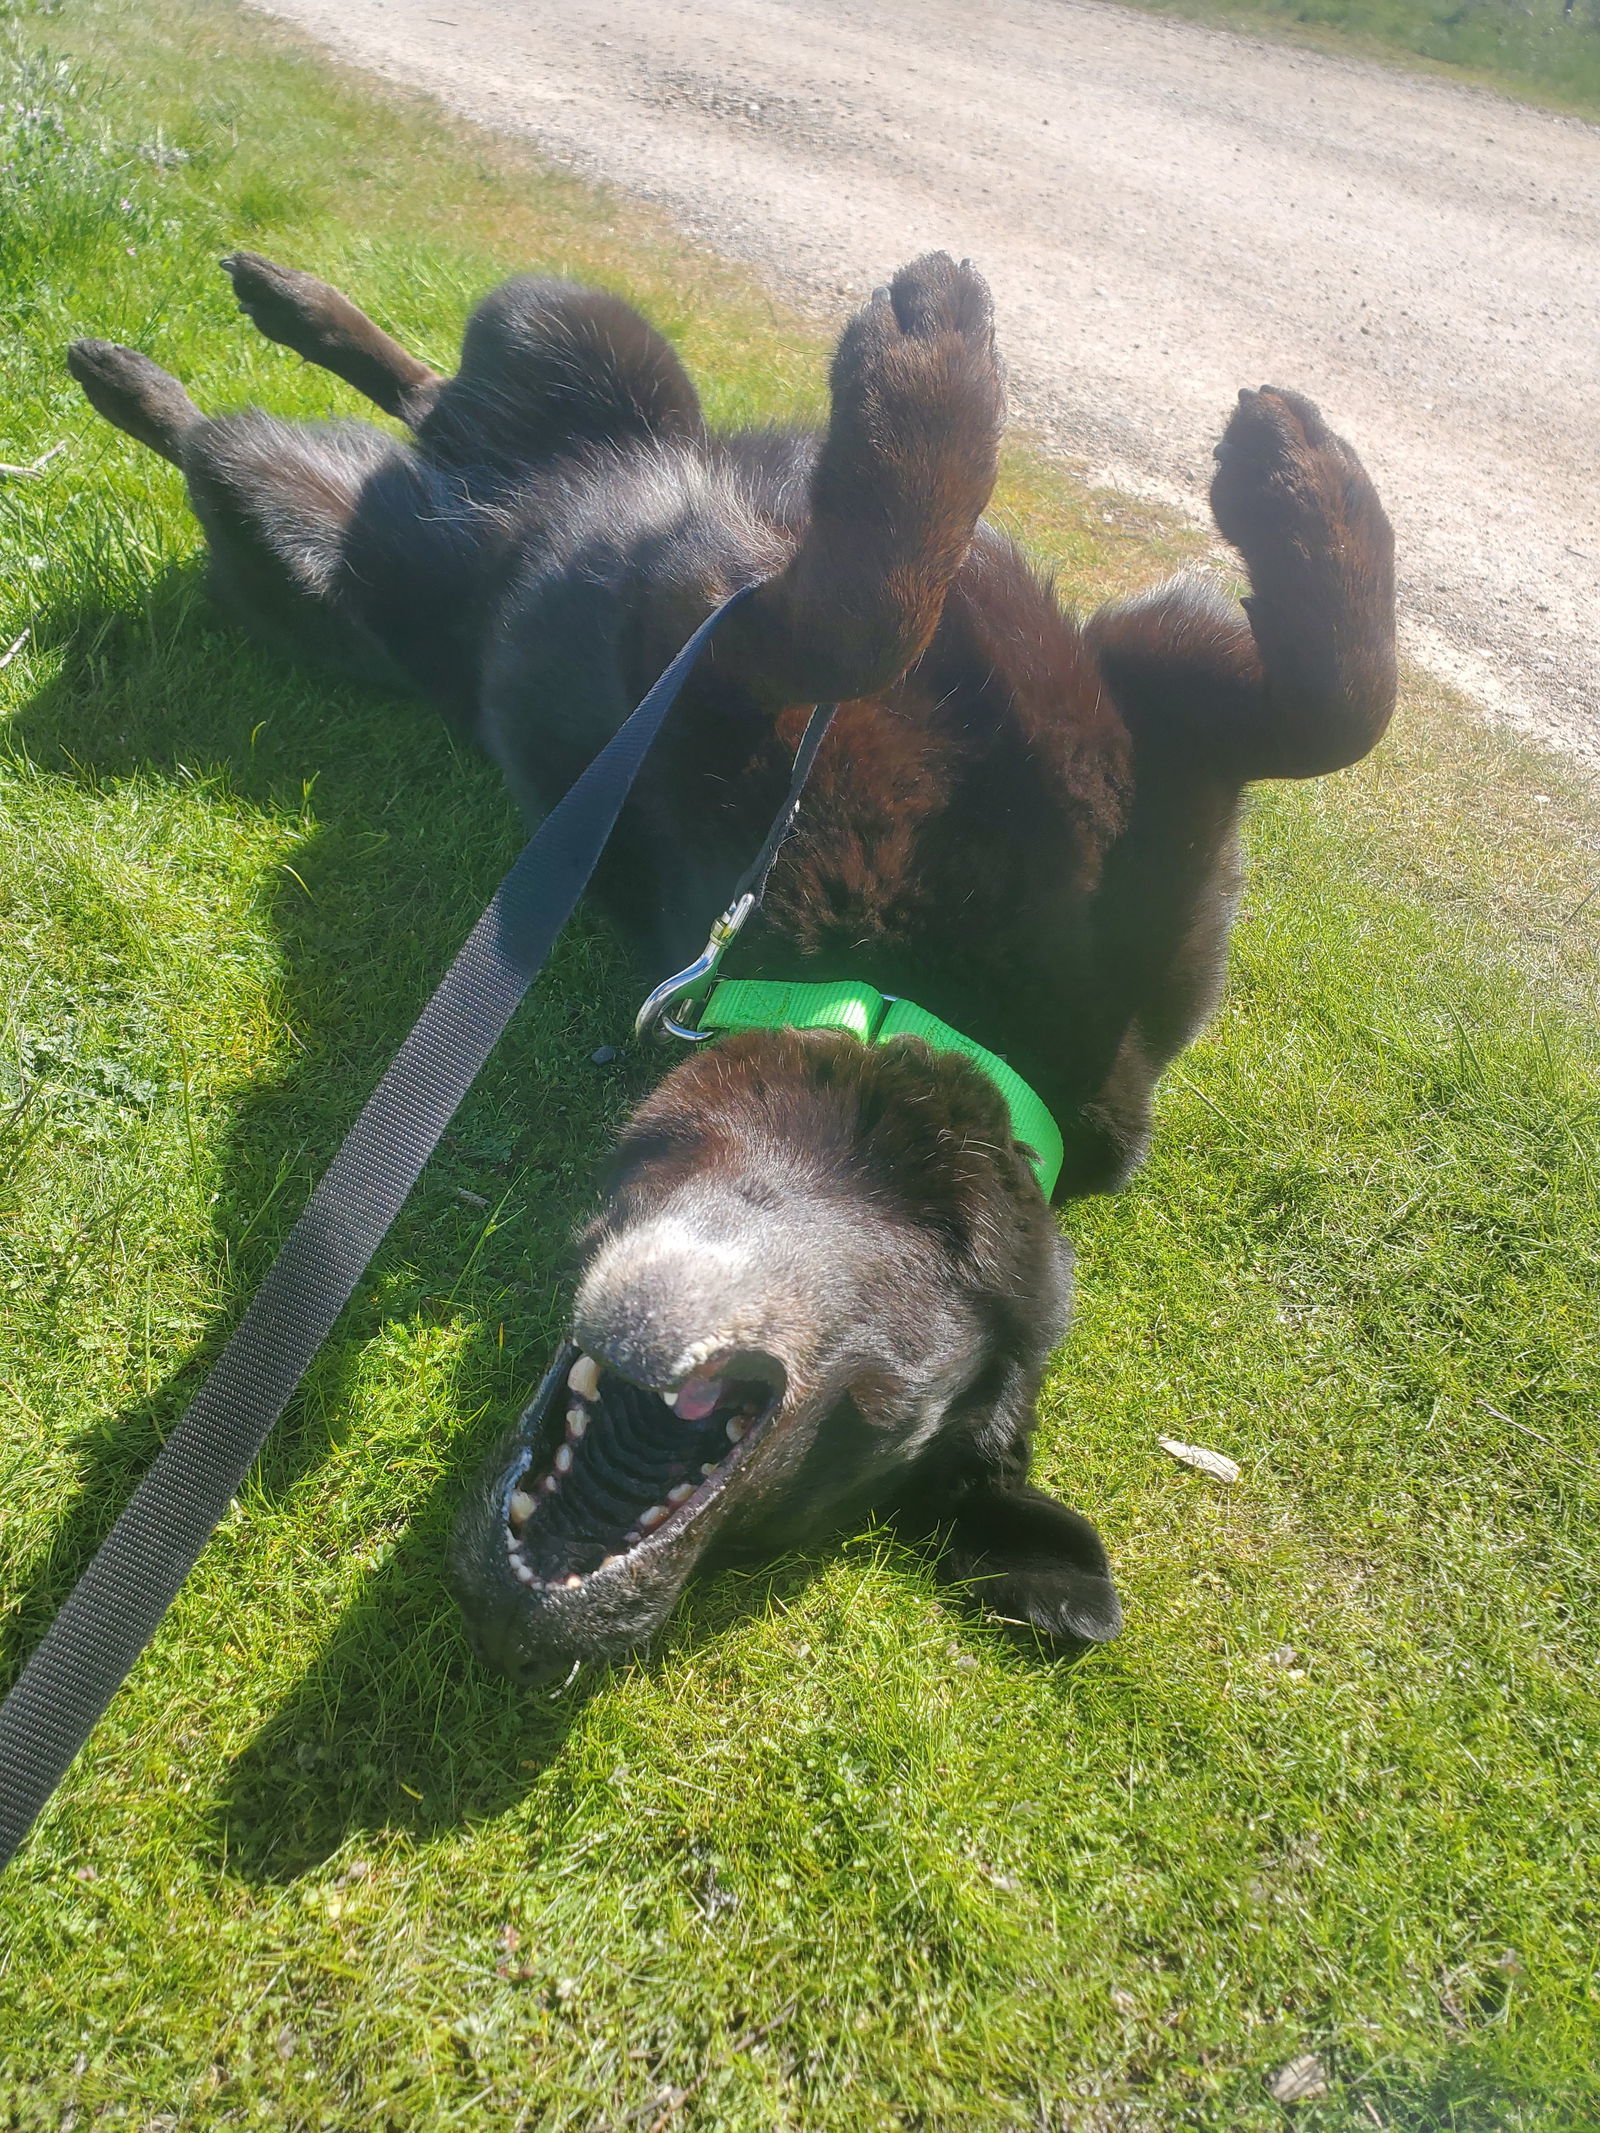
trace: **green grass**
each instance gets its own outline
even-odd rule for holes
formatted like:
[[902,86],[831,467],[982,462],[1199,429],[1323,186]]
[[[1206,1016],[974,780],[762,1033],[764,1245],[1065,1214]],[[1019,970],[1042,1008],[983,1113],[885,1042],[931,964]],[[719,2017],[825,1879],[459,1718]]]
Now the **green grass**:
[[[1600,1046],[1595,1030],[1600,811],[1573,773],[1518,752],[1415,685],[1393,739],[1357,773],[1253,805],[1249,896],[1224,1013],[1165,1085],[1156,1154],[1128,1194],[1074,1212],[1082,1311],[1047,1396],[1040,1466],[1108,1535],[1129,1609],[1123,1641],[1066,1667],[959,1613],[880,1535],[696,1592],[650,1663],[525,1700],[470,1668],[440,1579],[440,1544],[458,1488],[538,1372],[563,1313],[565,1256],[601,1150],[651,1063],[589,1064],[627,1025],[632,989],[600,929],[580,924],[488,1072],[178,1606],[5,1884],[0,1959],[0,2121],[20,2127],[947,2129],[1592,2128],[1600,2122],[1596,1387],[1600,1379]],[[682,340],[720,418],[815,409],[823,351],[755,290],[635,210],[337,75],[213,0],[113,1],[13,19],[0,117],[0,459],[69,444],[38,480],[0,485],[0,649],[32,631],[0,678],[0,1582],[8,1666],[28,1647],[195,1385],[324,1161],[518,841],[497,781],[410,708],[294,675],[244,644],[205,606],[176,475],[87,415],[58,361],[73,332],[131,338],[179,371],[207,408],[349,409],[349,398],[238,322],[213,260],[240,240],[331,274],[419,348],[445,360],[469,299],[512,266],[551,266],[628,289]],[[1018,455],[1005,507],[1081,598],[1149,577],[1191,539]],[[1228,1491],[1165,1460],[1160,1432],[1230,1451],[1244,1476]],[[1285,2113],[1265,2080],[1303,2051],[1327,2062],[1330,2092]]]
[[1600,116],[1600,0],[1574,0],[1569,11],[1562,0],[1128,0],[1138,7],[1249,31],[1267,29],[1322,48],[1423,64],[1431,71],[1458,76],[1584,116]]

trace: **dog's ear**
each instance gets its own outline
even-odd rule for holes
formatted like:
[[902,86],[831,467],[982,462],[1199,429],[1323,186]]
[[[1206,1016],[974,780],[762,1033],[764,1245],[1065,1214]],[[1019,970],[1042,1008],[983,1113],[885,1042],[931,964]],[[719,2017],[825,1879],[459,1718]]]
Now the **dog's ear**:
[[938,1570],[942,1578],[970,1589],[973,1598],[1000,1617],[1025,1622],[1051,1641],[1064,1644],[1108,1641],[1119,1633],[1123,1618],[1104,1547],[1093,1525],[1078,1513],[1033,1488],[990,1485],[962,1499]]

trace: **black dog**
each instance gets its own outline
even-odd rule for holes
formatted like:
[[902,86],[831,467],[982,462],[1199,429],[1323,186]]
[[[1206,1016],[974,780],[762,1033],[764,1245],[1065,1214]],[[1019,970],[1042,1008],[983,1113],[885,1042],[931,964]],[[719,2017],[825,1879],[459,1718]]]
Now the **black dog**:
[[[1115,1188],[1144,1152],[1154,1081],[1214,1005],[1237,886],[1236,813],[1247,780],[1318,775],[1358,760],[1384,731],[1394,701],[1392,538],[1364,469],[1304,399],[1244,392],[1219,447],[1212,508],[1252,581],[1244,611],[1182,580],[1076,625],[1011,544],[980,519],[994,480],[1003,397],[984,282],[940,254],[909,265],[849,324],[837,349],[827,434],[707,434],[694,390],[669,346],[619,299],[553,281],[514,280],[478,307],[455,378],[441,381],[323,283],[244,254],[225,263],[254,323],[410,425],[411,450],[366,425],[288,426],[258,412],[205,421],[176,382],[132,350],[82,341],[69,361],[95,407],[183,468],[221,596],[260,632],[423,694],[483,744],[530,815],[552,804],[716,601],[759,578],[705,655],[595,884],[652,983],[690,961],[777,808],[806,706],[844,701],[762,914],[738,952],[740,974],[858,980],[923,1007],[1007,1060],[1046,1101],[1066,1144],[1057,1198]],[[945,1572],[1052,1639],[1106,1639],[1121,1619],[1103,1548],[1085,1519],[1024,1485],[1038,1385],[1069,1314],[1070,1259],[994,1079],[964,1057],[920,1043],[781,1029],[730,1035],[677,1065],[629,1124],[583,1253],[572,1341],[457,1529],[452,1565],[474,1642],[521,1679],[638,1648],[660,1624],[695,1566],[800,1544],[876,1509],[942,1541]]]

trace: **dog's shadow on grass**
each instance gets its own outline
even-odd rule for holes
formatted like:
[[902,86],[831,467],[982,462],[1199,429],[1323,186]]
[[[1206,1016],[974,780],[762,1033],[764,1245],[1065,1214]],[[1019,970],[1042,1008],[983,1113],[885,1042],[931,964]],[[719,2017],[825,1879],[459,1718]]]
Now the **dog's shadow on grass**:
[[[454,1482],[440,1488],[358,1600],[342,1616],[330,1644],[277,1712],[235,1759],[212,1829],[216,1866],[249,1882],[286,1883],[314,1871],[365,1835],[377,1840],[400,1833],[420,1842],[497,1816],[521,1801],[558,1756],[593,1696],[619,1677],[611,1670],[583,1668],[564,1683],[528,1691],[489,1675],[468,1657],[442,1585],[441,1566],[456,1491]],[[692,1589],[657,1649],[632,1663],[651,1670],[673,1664],[676,1654],[724,1634],[738,1618],[796,1598],[823,1560],[788,1558],[747,1574],[727,1573]]]
[[[75,1450],[82,1480],[6,1629],[0,1678],[13,1679],[222,1348],[318,1176],[520,841],[496,776],[455,744],[425,709],[277,664],[208,611],[193,567],[178,567],[150,587],[141,617],[94,606],[54,616],[47,633],[65,652],[62,670],[10,723],[11,738],[38,767],[103,791],[125,779],[222,777],[230,805],[295,816],[313,779],[316,818],[272,890],[268,923],[280,958],[279,1008],[302,1042],[291,1063],[239,1103],[215,1163],[212,1220],[225,1300],[202,1339],[149,1395],[89,1426]],[[568,1246],[617,1115],[660,1071],[646,1058],[601,1075],[589,1064],[591,1049],[615,1036],[632,1004],[618,954],[588,925],[564,943],[484,1078],[500,1111],[492,1147],[475,1147],[474,1096],[413,1197],[256,1466],[251,1489],[282,1499],[359,1423],[361,1359],[386,1321],[456,1314],[501,1329],[457,1358],[462,1410],[483,1413],[451,1446],[449,1474],[408,1511],[405,1529],[297,1687],[234,1761],[214,1827],[217,1863],[247,1878],[286,1880],[315,1867],[360,1830],[438,1831],[502,1812],[537,1781],[594,1691],[594,1676],[530,1695],[491,1678],[469,1657],[442,1571],[456,1501],[542,1371],[561,1324]],[[816,1564],[791,1561],[699,1588],[669,1634],[669,1652],[803,1586]],[[512,1191],[524,1210],[484,1248],[486,1206]],[[536,1154],[503,1129],[509,1107]]]
[[[208,611],[193,567],[177,567],[150,587],[141,616],[87,606],[47,626],[66,656],[61,671],[10,724],[11,737],[37,766],[102,791],[127,778],[222,778],[229,804],[299,821],[313,780],[316,819],[277,876],[267,917],[280,961],[277,1008],[301,1042],[289,1065],[239,1103],[214,1165],[212,1219],[224,1301],[203,1338],[149,1395],[89,1426],[75,1449],[82,1481],[5,1632],[0,1679],[13,1679],[219,1353],[312,1187],[521,841],[498,779],[420,707],[276,663]],[[618,951],[583,921],[566,937],[259,1459],[250,1488],[279,1501],[359,1427],[362,1359],[387,1322],[474,1318],[483,1330],[456,1358],[459,1411],[481,1416],[451,1443],[448,1474],[405,1513],[405,1528],[297,1687],[235,1760],[216,1821],[217,1863],[248,1878],[289,1879],[318,1865],[360,1829],[436,1831],[500,1813],[538,1781],[593,1692],[594,1676],[530,1695],[488,1677],[470,1658],[442,1575],[456,1501],[541,1374],[561,1330],[570,1239],[615,1123],[661,1068],[637,1054],[599,1074],[590,1053],[625,1030],[633,999]],[[794,1559],[696,1587],[666,1636],[669,1654],[801,1589],[818,1563]],[[497,1229],[488,1210],[513,1198],[520,1212]]]
[[[299,826],[312,788],[314,818],[271,881],[266,924],[279,958],[272,1007],[298,1040],[288,1062],[238,1103],[222,1146],[207,1150],[221,1306],[195,1348],[143,1398],[87,1426],[74,1450],[81,1480],[5,1629],[0,1681],[13,1679],[220,1351],[320,1173],[522,840],[498,778],[421,707],[276,662],[209,611],[195,566],[175,566],[148,587],[139,615],[92,602],[48,616],[36,630],[42,649],[61,649],[60,672],[7,722],[10,746],[40,769],[104,792],[129,779],[219,780],[228,805]],[[360,1426],[355,1388],[365,1347],[388,1319],[505,1321],[502,1337],[471,1340],[461,1372],[489,1417],[452,1458],[452,1473],[336,1640],[322,1676],[357,1681],[360,1639],[397,1621],[450,1639],[456,1672],[469,1671],[439,1571],[453,1497],[542,1370],[559,1318],[569,1241],[615,1118],[651,1076],[647,1061],[599,1073],[588,1056],[625,1023],[629,996],[617,951],[584,923],[558,954],[462,1115],[312,1370],[312,1397],[297,1397],[270,1440],[252,1485],[279,1497],[324,1461],[337,1438]],[[240,1782],[265,1811],[276,1720]],[[519,1211],[497,1229],[493,1209],[510,1199]]]

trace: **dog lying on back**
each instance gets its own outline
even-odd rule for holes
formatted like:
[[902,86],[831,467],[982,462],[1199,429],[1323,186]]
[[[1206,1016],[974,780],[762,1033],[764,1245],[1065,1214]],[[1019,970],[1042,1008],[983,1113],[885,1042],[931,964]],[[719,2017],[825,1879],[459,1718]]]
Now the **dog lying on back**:
[[[1076,624],[1013,545],[982,519],[994,480],[1004,403],[986,284],[939,253],[908,265],[846,327],[833,362],[827,432],[709,434],[693,386],[667,343],[619,298],[551,280],[515,279],[472,314],[457,375],[440,379],[322,282],[243,253],[224,263],[254,324],[409,425],[410,447],[366,424],[288,425],[256,411],[211,421],[146,357],[102,341],[77,342],[68,361],[95,408],[183,469],[221,598],[261,635],[425,697],[491,754],[529,817],[551,806],[716,602],[759,579],[706,651],[602,862],[592,893],[628,938],[650,984],[691,961],[776,811],[808,707],[842,701],[760,915],[736,951],[742,976],[851,978],[919,1004],[1008,1061],[1047,1103],[1066,1144],[1056,1199],[1117,1188],[1145,1151],[1155,1080],[1215,1005],[1238,883],[1237,811],[1249,780],[1317,776],[1357,761],[1383,733],[1394,703],[1392,536],[1362,465],[1301,397],[1244,391],[1218,448],[1212,510],[1251,580],[1243,609],[1181,579]],[[965,1059],[918,1043],[779,1029],[730,1035],[678,1063],[628,1123],[582,1252],[571,1342],[461,1518],[451,1552],[456,1586],[479,1653],[524,1681],[639,1648],[661,1624],[694,1569],[804,1544],[874,1512],[939,1543],[944,1574],[1054,1641],[1105,1640],[1121,1622],[1105,1551],[1088,1521],[1025,1483],[1039,1383],[1069,1317],[1070,1257],[995,1083]]]

